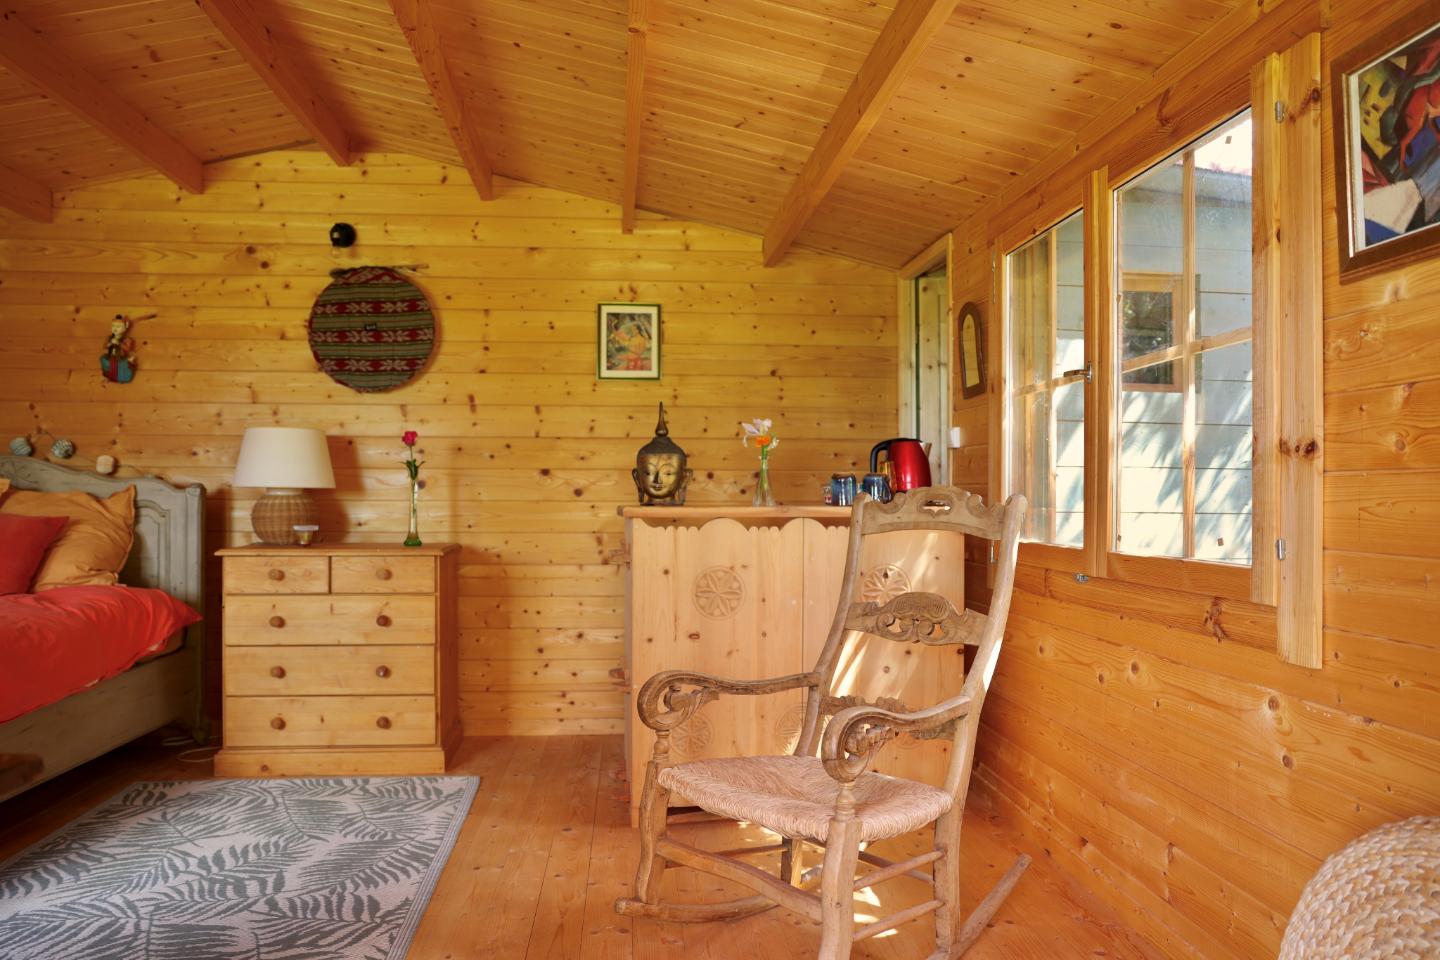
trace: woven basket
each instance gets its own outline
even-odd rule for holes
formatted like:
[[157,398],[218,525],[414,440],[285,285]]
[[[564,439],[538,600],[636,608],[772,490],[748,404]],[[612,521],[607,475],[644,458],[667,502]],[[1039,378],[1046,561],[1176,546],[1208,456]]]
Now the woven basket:
[[1287,926],[1279,956],[1281,960],[1416,960],[1440,956],[1440,817],[1418,817],[1385,825],[1365,834],[1328,858],[1305,888]]

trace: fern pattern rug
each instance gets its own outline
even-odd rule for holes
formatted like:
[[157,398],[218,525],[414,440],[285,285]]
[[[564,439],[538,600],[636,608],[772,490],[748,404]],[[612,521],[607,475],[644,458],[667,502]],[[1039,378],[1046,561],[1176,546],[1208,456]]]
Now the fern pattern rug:
[[8,960],[400,960],[405,953],[480,783],[475,777],[378,777],[140,782],[0,866],[0,958]]

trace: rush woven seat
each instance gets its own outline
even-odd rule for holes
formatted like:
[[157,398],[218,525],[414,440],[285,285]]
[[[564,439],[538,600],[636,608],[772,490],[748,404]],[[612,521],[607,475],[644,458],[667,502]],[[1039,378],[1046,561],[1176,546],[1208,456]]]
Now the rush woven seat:
[[[636,694],[636,712],[655,737],[639,808],[640,853],[634,896],[615,901],[620,914],[678,922],[736,920],[780,905],[820,923],[819,960],[848,960],[853,944],[933,913],[935,948],[928,960],[957,960],[982,933],[1030,861],[1022,855],[967,918],[959,912],[960,835],[981,710],[999,658],[1013,587],[1025,498],[1017,495],[998,507],[955,487],[928,487],[903,493],[887,504],[859,495],[852,511],[843,580],[827,640],[811,672],[761,680],[726,679],[688,670],[665,670],[649,678]],[[720,696],[756,696],[803,689],[803,721],[790,755],[715,758],[676,763],[671,759],[671,735]],[[933,679],[959,693],[917,710],[898,699],[906,690],[886,663],[855,655],[864,643],[889,642],[927,647],[972,646],[974,657],[937,656],[934,669],[956,671]],[[940,539],[974,537],[995,541],[998,567],[987,613],[956,607],[964,571],[939,561],[962,551],[941,549]],[[881,774],[868,769],[885,744],[901,735],[949,743],[943,785]],[[710,816],[755,824],[777,836],[777,841],[722,851],[701,850],[670,830],[671,817]],[[670,903],[659,898],[662,873],[673,866],[693,867],[755,890],[755,894],[721,903]],[[934,889],[929,899],[857,926],[854,891],[903,876],[928,882]],[[929,827],[922,837],[924,851],[899,862],[881,856],[866,845]],[[868,569],[896,570],[903,592],[862,588],[862,554]],[[910,590],[906,562],[923,564],[929,590]],[[777,873],[738,858],[779,852]],[[804,869],[811,846],[824,850],[819,868]],[[860,862],[878,868],[857,877]]]
[[[759,824],[785,837],[827,841],[840,787],[817,758],[789,756],[702,759],[667,768],[659,774],[659,782],[696,805],[727,818]],[[926,784],[867,771],[854,781],[855,814],[862,842],[897,836],[922,827],[951,809],[954,802],[948,793]]]

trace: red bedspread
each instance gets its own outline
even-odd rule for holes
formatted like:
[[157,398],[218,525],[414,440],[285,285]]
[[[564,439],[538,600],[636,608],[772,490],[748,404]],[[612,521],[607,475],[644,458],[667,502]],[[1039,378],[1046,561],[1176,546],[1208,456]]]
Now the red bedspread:
[[175,631],[201,619],[193,609],[160,590],[110,586],[67,586],[37,593],[0,596],[0,723],[54,702],[126,670],[146,655],[160,650]]

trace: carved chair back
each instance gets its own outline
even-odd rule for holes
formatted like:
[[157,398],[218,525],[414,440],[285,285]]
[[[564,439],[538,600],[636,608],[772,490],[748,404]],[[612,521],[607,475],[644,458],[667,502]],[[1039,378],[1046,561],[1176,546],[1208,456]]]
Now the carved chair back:
[[[862,493],[853,508],[841,591],[827,641],[813,670],[818,682],[807,695],[804,725],[794,753],[813,756],[829,718],[840,710],[864,702],[899,712],[930,708],[936,704],[905,704],[885,696],[872,701],[836,695],[837,667],[846,644],[863,635],[932,646],[962,643],[976,649],[959,695],[972,701],[969,713],[931,735],[951,738],[952,744],[944,788],[963,804],[981,708],[997,663],[1013,587],[1016,558],[1025,499],[1014,495],[1005,504],[986,506],[980,497],[958,487],[936,486],[900,493],[889,503],[872,500]],[[884,602],[860,600],[861,558],[868,537],[897,531],[938,531],[995,541],[999,566],[988,614],[956,609],[949,598],[930,592],[905,592]]]

